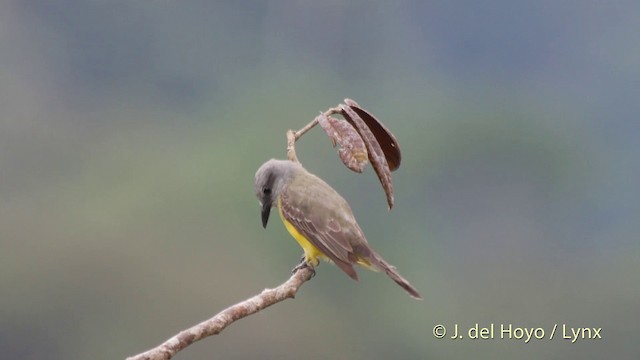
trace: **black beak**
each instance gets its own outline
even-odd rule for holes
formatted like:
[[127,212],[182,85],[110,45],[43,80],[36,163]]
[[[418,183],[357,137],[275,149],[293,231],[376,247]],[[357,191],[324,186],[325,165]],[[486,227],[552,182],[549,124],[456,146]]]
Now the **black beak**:
[[265,198],[262,205],[261,213],[262,223],[264,228],[266,228],[268,221],[272,204],[272,200],[269,198]]

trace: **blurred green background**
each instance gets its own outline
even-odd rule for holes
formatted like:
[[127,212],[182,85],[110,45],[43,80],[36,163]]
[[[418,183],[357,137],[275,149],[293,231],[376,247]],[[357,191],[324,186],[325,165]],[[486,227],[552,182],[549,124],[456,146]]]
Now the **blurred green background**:
[[[371,244],[424,294],[424,302],[414,301],[384,275],[361,271],[358,283],[328,264],[290,300],[244,320],[178,354],[177,359],[349,359],[506,358],[535,359],[636,358],[640,352],[640,241],[640,161],[640,42],[640,5],[636,2],[567,1],[491,2],[460,1],[398,2],[364,1],[6,1],[0,3],[0,348],[5,359],[121,359],[147,349],[232,304],[287,279],[302,251],[276,220],[263,231],[252,187],[255,170],[269,157],[285,158],[285,130],[300,127],[349,96],[376,115],[396,134],[403,151],[403,166],[393,174],[397,206],[388,213],[383,192],[370,168],[361,176],[344,168],[320,128],[308,133],[296,147],[304,166],[329,182],[349,200]],[[437,340],[431,333],[436,324],[467,329],[477,323],[543,328],[548,336],[554,324],[601,328],[602,340],[566,341],[557,333],[554,340]]]

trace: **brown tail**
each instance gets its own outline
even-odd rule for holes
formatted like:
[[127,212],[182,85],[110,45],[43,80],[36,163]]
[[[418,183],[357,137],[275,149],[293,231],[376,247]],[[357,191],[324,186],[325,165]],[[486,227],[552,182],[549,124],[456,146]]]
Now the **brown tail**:
[[394,266],[388,263],[379,255],[371,250],[371,255],[369,259],[373,266],[384,272],[394,281],[400,286],[413,298],[419,300],[423,300],[423,298],[417,290],[404,278],[400,275]]

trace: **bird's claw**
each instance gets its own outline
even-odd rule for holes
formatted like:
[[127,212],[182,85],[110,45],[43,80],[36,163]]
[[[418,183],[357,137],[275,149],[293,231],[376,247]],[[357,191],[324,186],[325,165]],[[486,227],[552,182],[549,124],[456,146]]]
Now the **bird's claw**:
[[315,268],[308,263],[307,262],[305,256],[303,255],[299,264],[292,269],[292,274],[294,274],[298,271],[302,269],[307,268],[312,271],[312,276],[310,277],[314,277],[316,274]]

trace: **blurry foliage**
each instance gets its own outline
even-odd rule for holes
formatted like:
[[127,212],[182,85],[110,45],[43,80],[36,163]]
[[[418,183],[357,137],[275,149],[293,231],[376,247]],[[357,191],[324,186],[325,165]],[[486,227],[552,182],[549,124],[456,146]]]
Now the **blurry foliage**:
[[[302,252],[283,229],[263,232],[252,188],[254,170],[269,157],[285,158],[285,131],[309,122],[322,110],[348,96],[356,98],[393,130],[403,151],[403,166],[393,174],[396,205],[391,213],[381,205],[376,178],[345,172],[324,134],[312,133],[295,149],[307,168],[323,177],[349,200],[370,242],[424,292],[425,302],[413,302],[378,274],[364,273],[356,284],[325,263],[294,300],[254,316],[178,355],[180,359],[211,357],[280,359],[349,358],[539,358],[630,357],[640,351],[637,346],[640,258],[637,185],[640,103],[629,97],[638,91],[632,80],[640,50],[636,43],[638,4],[599,3],[578,8],[569,4],[503,2],[498,5],[444,2],[423,4],[312,2],[245,3],[3,2],[0,6],[0,281],[0,345],[6,358],[37,359],[121,358],[143,350],[223,308],[287,277]],[[435,340],[430,331],[437,324],[469,326],[478,322],[550,327],[557,323],[602,327],[604,340],[573,345],[557,340],[525,345],[496,340],[486,342]]]

